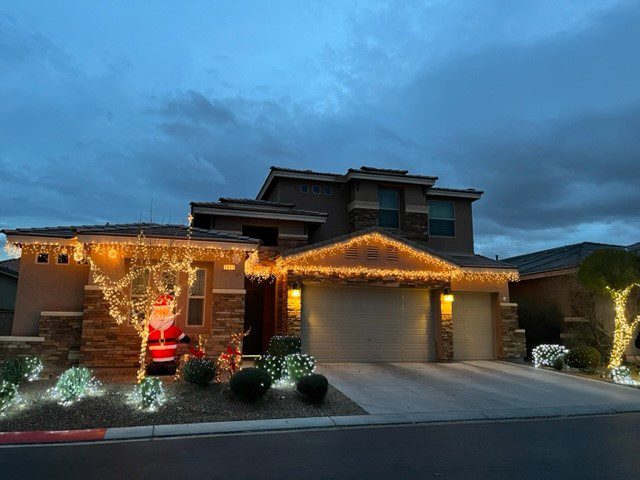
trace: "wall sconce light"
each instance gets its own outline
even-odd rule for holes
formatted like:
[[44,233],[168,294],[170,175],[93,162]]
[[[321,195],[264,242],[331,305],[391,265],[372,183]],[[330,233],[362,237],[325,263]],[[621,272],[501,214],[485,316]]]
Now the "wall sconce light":
[[223,270],[230,271],[232,271],[236,269],[236,265],[234,264],[224,264],[223,266]]
[[453,294],[449,288],[445,288],[443,292],[443,301],[449,303],[453,303],[454,301],[454,296]]
[[290,290],[291,290],[291,293],[292,297],[300,297],[301,295],[301,286],[299,282],[292,282]]

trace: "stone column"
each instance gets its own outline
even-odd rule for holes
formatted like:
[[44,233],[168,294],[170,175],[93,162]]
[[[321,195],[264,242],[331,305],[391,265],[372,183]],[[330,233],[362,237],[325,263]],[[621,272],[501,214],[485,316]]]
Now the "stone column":
[[500,303],[500,318],[502,338],[502,346],[500,354],[500,358],[517,358],[524,359],[526,352],[526,345],[525,330],[519,328],[518,324],[517,303]]
[[227,349],[232,334],[242,333],[244,329],[245,297],[244,291],[238,290],[237,292],[231,293],[221,293],[215,292],[213,295],[211,332],[207,345],[208,353],[215,357]]

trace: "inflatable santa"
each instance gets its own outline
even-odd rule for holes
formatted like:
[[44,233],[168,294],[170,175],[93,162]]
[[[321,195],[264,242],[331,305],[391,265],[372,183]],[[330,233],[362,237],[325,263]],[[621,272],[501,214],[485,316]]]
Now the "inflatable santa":
[[150,375],[174,375],[177,368],[175,359],[178,343],[189,343],[190,339],[174,324],[175,320],[174,299],[172,295],[165,294],[158,297],[154,303],[149,322],[149,326],[148,347],[153,361],[147,367],[147,373]]

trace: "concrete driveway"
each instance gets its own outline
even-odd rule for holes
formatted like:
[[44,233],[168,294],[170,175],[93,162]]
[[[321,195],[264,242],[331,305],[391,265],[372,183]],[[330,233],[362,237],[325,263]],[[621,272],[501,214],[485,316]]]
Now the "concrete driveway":
[[640,390],[511,363],[496,361],[467,361],[445,364],[432,363],[366,364],[322,364],[318,366],[318,372],[326,375],[331,383],[357,403],[370,414],[408,414],[430,412],[436,420],[439,413],[443,419],[463,419],[563,415],[570,414],[611,413],[619,411],[640,411]]

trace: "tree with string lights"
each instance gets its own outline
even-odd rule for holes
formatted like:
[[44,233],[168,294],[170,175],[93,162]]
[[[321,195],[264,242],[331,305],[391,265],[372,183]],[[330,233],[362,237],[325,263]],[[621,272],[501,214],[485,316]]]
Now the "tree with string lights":
[[607,369],[612,370],[621,367],[625,351],[631,340],[634,332],[640,323],[640,316],[635,312],[630,312],[629,298],[634,289],[640,286],[640,258],[631,252],[615,249],[605,249],[593,253],[582,262],[578,272],[578,279],[587,289],[595,293],[606,295],[612,299],[614,307],[614,332],[612,349]]

